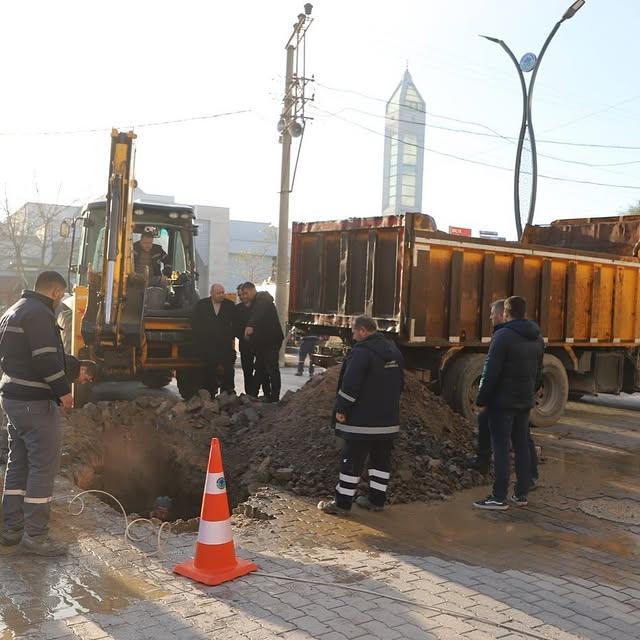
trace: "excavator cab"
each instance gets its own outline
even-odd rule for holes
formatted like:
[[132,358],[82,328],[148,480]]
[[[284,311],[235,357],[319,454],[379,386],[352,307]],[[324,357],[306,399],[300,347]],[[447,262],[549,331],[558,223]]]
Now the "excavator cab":
[[[74,281],[72,336],[73,353],[79,357],[95,360],[98,365],[97,381],[138,379],[150,388],[160,388],[170,383],[175,374],[181,392],[186,398],[198,390],[202,364],[191,341],[191,310],[198,299],[194,241],[197,231],[194,210],[192,206],[154,202],[135,197],[133,132],[123,133],[113,130],[108,198],[88,203],[72,228],[73,245],[79,229],[79,238],[76,262],[69,265],[70,281]],[[74,391],[78,405],[86,402],[89,389],[78,387]]]

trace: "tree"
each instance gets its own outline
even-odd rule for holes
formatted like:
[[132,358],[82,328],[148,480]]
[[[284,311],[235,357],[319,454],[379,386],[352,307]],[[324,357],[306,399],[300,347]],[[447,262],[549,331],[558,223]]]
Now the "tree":
[[232,260],[245,281],[258,282],[273,276],[273,271],[274,259],[272,254],[274,246],[277,246],[277,237],[278,231],[276,226],[268,225],[260,230],[260,237],[254,241],[255,248],[232,254]]
[[47,269],[65,270],[69,260],[70,240],[60,237],[58,230],[63,219],[75,216],[80,208],[76,206],[38,202],[28,202],[15,211],[11,211],[6,194],[2,206],[4,215],[0,222],[0,264],[4,273],[14,273],[23,287],[31,286],[34,275],[38,272]]
[[635,205],[631,205],[624,213],[623,215],[640,215],[640,201],[638,201]]

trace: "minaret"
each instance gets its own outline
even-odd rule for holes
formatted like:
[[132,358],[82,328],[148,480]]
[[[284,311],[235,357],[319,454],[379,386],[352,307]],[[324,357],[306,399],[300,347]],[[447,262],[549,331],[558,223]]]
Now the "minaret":
[[401,81],[393,93],[386,106],[385,115],[385,135],[382,208],[383,214],[395,214],[407,212],[420,212],[422,205],[422,189],[424,162],[425,124],[425,103],[415,85],[407,67]]

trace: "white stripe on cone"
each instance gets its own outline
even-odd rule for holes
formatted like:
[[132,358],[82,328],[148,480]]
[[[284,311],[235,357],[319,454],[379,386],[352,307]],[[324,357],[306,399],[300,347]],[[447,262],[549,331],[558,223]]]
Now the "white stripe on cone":
[[216,545],[224,544],[232,541],[232,531],[230,519],[222,521],[207,521],[201,519],[199,524],[198,541],[201,544]]
[[226,485],[225,478],[223,473],[208,473],[205,484],[204,494],[219,494],[226,493]]

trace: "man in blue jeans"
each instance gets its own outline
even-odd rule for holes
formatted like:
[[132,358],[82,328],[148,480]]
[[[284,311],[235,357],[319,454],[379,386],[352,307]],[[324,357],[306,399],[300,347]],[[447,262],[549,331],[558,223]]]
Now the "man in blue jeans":
[[510,475],[509,442],[513,443],[517,481],[512,501],[519,506],[528,505],[527,494],[531,484],[530,471],[531,463],[528,444],[529,412],[534,403],[534,392],[541,385],[544,344],[537,324],[525,318],[526,310],[526,300],[518,295],[505,299],[503,326],[495,331],[483,370],[476,402],[479,407],[486,407],[494,454],[495,480],[492,494],[484,499],[474,502],[473,506],[480,509],[503,510],[508,508],[507,497]]

